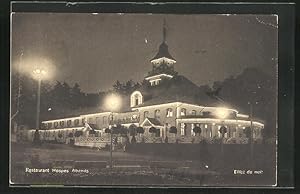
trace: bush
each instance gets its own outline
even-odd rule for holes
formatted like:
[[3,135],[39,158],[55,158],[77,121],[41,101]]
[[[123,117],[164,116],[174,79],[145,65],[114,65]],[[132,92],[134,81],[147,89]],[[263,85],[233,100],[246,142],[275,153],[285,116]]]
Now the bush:
[[200,127],[197,126],[193,128],[193,132],[197,134],[201,134],[202,131]]
[[81,131],[76,131],[74,135],[76,137],[82,136],[83,134],[83,132]]
[[220,138],[216,136],[215,135],[212,139],[212,143],[215,144],[221,144],[222,142],[222,138]]
[[144,133],[145,129],[144,131],[144,128],[140,127],[137,127],[136,132],[142,134],[140,133]]
[[111,129],[107,128],[106,128],[104,132],[106,133],[110,133],[111,131]]
[[73,133],[69,133],[68,136],[70,138],[74,137],[73,136]]

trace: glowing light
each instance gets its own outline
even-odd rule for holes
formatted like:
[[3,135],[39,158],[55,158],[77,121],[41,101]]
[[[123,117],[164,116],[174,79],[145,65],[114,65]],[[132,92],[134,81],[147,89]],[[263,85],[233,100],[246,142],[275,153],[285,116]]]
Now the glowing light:
[[47,74],[46,70],[38,68],[34,70],[33,71],[33,77],[36,79],[44,79],[44,78]]
[[172,78],[173,76],[172,75],[164,74],[158,74],[160,75],[156,75],[144,78],[147,80],[159,78],[165,76],[163,77],[167,77]]
[[217,115],[218,117],[223,119],[227,117],[229,113],[228,114],[228,110],[223,108],[219,108],[217,111]]
[[106,108],[112,111],[115,111],[119,109],[121,105],[121,99],[118,95],[114,94],[111,94],[107,96],[105,100],[105,104]]
[[26,75],[35,79],[37,78],[45,80],[52,79],[57,72],[56,71],[53,61],[44,57],[40,57],[24,55],[20,60],[17,60],[12,63],[12,67],[14,71],[17,71],[22,74]]

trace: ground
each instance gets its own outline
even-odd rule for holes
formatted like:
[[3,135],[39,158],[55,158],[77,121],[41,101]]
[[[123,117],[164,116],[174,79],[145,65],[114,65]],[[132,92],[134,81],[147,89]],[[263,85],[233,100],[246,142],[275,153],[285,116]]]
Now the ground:
[[[113,152],[113,169],[110,168],[110,152],[107,150],[101,150],[79,147],[74,147],[69,145],[44,143],[38,146],[33,145],[27,141],[26,143],[12,143],[11,150],[11,183],[16,184],[36,184],[59,185],[128,185],[171,186],[214,186],[235,185],[239,186],[253,184],[263,184],[270,179],[268,174],[248,176],[242,175],[233,175],[231,171],[227,174],[215,168],[213,168],[198,160],[188,160],[181,156],[175,158],[167,157],[161,154],[156,156],[145,153],[129,153],[121,151],[122,150]],[[45,173],[32,173],[26,172],[26,168],[48,169],[53,169],[54,167],[61,170],[68,169],[70,173],[59,173],[55,172]],[[87,168],[88,172],[84,172],[74,173],[70,171],[75,168],[83,170]],[[58,163],[64,160],[64,163]]]
[[[113,169],[109,168],[110,155],[109,151],[86,148],[73,147],[69,145],[61,144],[49,144],[45,143],[39,146],[34,146],[29,143],[14,143],[11,148],[12,174],[12,182],[17,184],[21,183],[54,184],[63,184],[68,183],[88,185],[96,184],[99,185],[126,185],[130,184],[143,185],[184,185],[188,184],[198,186],[203,184],[203,175],[212,174],[216,174],[202,166],[197,162],[182,160],[176,160],[164,157],[156,157],[138,154],[134,154],[120,151],[113,152]],[[26,167],[31,168],[45,168],[49,166],[45,165],[56,161],[89,161],[85,164],[102,161],[106,163],[108,167],[99,169],[89,166],[80,168],[85,169],[89,169],[89,173],[47,173],[43,174],[39,173],[25,173]],[[38,160],[38,165],[35,161]]]

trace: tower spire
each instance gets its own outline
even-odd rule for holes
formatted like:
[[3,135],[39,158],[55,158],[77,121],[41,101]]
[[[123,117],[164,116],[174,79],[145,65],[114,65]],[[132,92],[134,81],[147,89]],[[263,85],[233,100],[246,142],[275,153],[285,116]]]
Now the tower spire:
[[166,21],[164,17],[163,24],[163,42],[167,41],[166,40]]

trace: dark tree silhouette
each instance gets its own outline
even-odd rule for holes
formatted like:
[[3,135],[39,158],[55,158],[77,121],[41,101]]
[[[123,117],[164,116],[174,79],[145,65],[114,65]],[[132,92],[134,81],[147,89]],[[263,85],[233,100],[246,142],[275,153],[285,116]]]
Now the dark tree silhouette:
[[145,129],[144,131],[144,128],[140,127],[137,127],[136,132],[141,134],[144,133]]
[[196,126],[193,128],[193,132],[197,134],[198,135],[200,135],[202,131],[200,127]]

